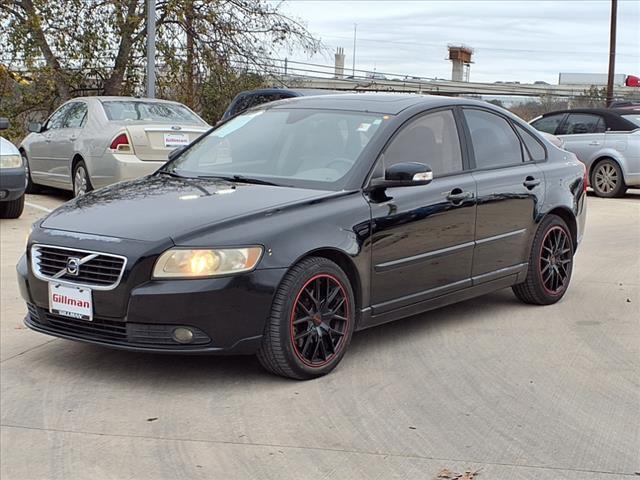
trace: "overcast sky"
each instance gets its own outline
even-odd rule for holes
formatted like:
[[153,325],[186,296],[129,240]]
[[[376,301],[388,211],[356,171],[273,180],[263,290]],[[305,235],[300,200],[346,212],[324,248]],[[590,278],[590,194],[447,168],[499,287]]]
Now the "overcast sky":
[[[327,49],[311,58],[301,53],[281,53],[293,59],[333,65],[333,53],[338,45],[344,47],[347,67],[351,68],[353,51],[353,27],[357,22],[356,68],[401,74],[450,79],[451,63],[445,60],[448,44],[465,44],[475,49],[470,79],[477,82],[512,81],[531,82],[539,80],[557,84],[559,72],[607,73],[608,60],[610,0],[529,1],[519,0],[485,1],[388,1],[378,0],[334,1],[288,0],[282,8],[284,12],[303,20],[311,32],[322,40]],[[618,8],[618,28],[616,73],[640,75],[640,3],[636,0],[620,0]]]

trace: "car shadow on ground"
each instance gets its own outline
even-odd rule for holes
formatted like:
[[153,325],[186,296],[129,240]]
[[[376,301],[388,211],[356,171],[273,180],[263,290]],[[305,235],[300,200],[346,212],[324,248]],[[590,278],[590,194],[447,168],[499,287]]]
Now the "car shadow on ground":
[[[146,382],[160,381],[165,385],[169,383],[176,387],[191,387],[205,382],[210,385],[214,382],[217,387],[235,383],[240,379],[247,384],[285,384],[292,381],[266,373],[260,366],[255,356],[182,355],[141,353],[118,350],[64,340],[59,340],[46,346],[47,363],[54,370],[74,370],[74,375],[94,377],[126,384],[139,382],[141,378]],[[401,348],[413,338],[428,335],[432,332],[458,328],[476,322],[483,322],[474,312],[482,311],[482,317],[489,318],[502,314],[515,305],[520,305],[524,308],[535,308],[520,303],[508,289],[477,298],[355,333],[346,356],[343,362],[359,361],[375,355],[381,343],[387,348]]]

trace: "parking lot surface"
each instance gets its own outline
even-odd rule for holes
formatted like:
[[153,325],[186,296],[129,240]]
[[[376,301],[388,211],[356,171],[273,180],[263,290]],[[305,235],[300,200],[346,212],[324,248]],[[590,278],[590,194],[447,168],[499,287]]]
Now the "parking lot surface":
[[253,357],[162,356],[118,351],[57,339],[27,330],[22,323],[26,308],[18,293],[14,270],[31,223],[69,198],[61,193],[29,196],[22,219],[1,221],[1,340],[1,479],[291,479],[318,478],[435,479],[444,468],[456,472],[478,471],[477,479],[596,479],[639,478],[640,461],[640,194],[631,192],[623,199],[588,198],[587,233],[576,257],[574,274],[568,293],[560,303],[546,307],[524,306],[507,290],[356,334],[344,360],[332,374],[314,381],[296,382],[265,374]]

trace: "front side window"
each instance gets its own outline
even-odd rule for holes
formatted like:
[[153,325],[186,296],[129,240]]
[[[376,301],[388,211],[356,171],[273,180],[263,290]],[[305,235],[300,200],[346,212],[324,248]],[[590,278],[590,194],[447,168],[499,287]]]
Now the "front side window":
[[551,134],[555,134],[558,127],[562,121],[566,114],[558,114],[556,115],[551,115],[543,117],[531,123],[531,124],[536,130]]
[[281,185],[315,188],[339,189],[345,183],[345,177],[355,164],[362,151],[387,117],[380,114],[326,110],[277,108],[247,112],[233,118],[208,134],[204,138],[166,167],[170,172],[189,177],[229,177],[238,176],[255,178]]
[[417,162],[428,165],[432,170],[434,178],[462,171],[463,167],[460,143],[454,116],[450,109],[421,116],[403,127],[393,139],[385,151],[382,159],[384,164],[376,170],[382,172],[390,166],[399,163]]
[[517,124],[515,124],[516,128],[518,131],[526,147],[528,153],[531,160],[536,161],[542,161],[546,159],[546,153],[545,149],[538,139],[535,138],[533,134],[532,134],[524,128]]
[[140,120],[159,123],[168,123],[195,124],[202,125],[203,121],[183,105],[171,103],[146,101],[103,101],[102,104],[108,119],[111,121],[138,121]]
[[62,121],[62,128],[81,128],[86,121],[87,109],[87,105],[83,102],[74,102],[70,103],[67,112]]
[[518,164],[523,161],[521,143],[508,121],[502,117],[489,112],[472,109],[465,109],[464,114],[470,131],[476,164],[476,168],[491,168],[507,166]]
[[578,113],[569,115],[567,120],[562,127],[558,134],[565,135],[596,133],[604,133],[606,130],[604,121],[602,117],[598,115]]
[[45,130],[58,129],[63,128],[63,122],[64,118],[72,105],[73,104],[66,104],[61,107],[55,112],[51,116],[48,120],[45,126]]

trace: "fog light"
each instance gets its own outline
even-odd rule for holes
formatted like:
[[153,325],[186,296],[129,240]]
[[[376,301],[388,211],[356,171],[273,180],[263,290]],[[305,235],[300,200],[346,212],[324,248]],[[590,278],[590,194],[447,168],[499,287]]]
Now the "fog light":
[[0,199],[4,199],[4,198],[8,197],[8,191],[4,190],[0,190]]
[[173,338],[176,342],[184,344],[191,343],[194,338],[194,334],[192,330],[188,328],[184,327],[179,327],[174,329],[172,335]]

